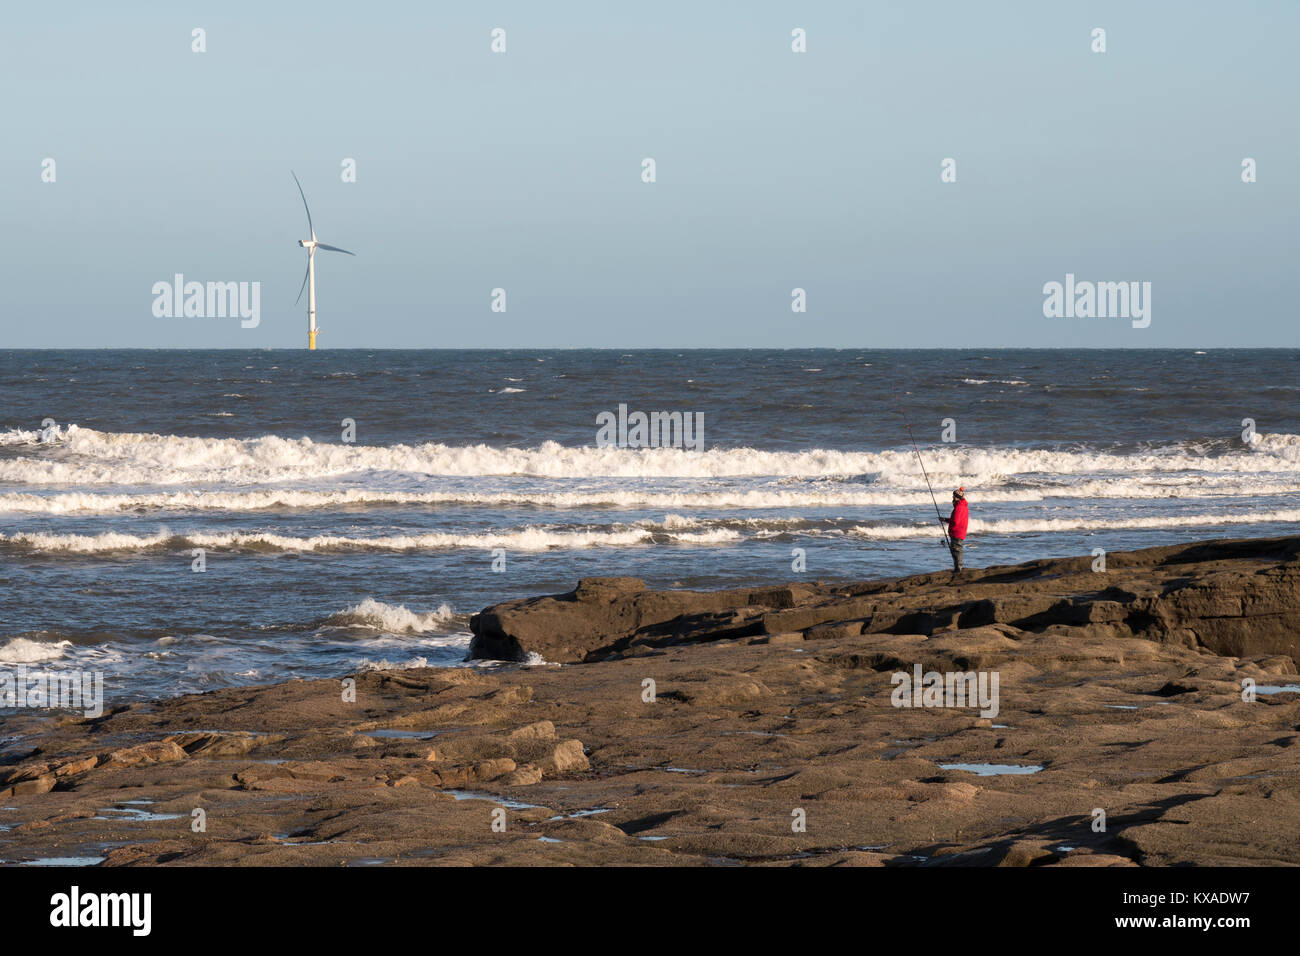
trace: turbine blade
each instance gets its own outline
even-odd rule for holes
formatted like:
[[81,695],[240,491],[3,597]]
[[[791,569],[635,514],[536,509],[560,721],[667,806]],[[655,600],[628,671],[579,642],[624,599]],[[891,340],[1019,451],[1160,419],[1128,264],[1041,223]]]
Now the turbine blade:
[[312,224],[309,207],[308,208],[306,199],[300,183],[295,173],[291,170],[291,172],[300,192],[300,196],[302,197],[309,222],[309,229],[314,240],[315,237],[314,228]]
[[328,244],[318,243],[316,248],[320,249],[339,252],[355,256],[356,254],[346,250]]
[[304,275],[303,283],[298,296],[295,302],[296,306],[301,299],[304,291],[305,291],[311,267],[310,262],[310,255],[309,257],[309,262],[307,271]]

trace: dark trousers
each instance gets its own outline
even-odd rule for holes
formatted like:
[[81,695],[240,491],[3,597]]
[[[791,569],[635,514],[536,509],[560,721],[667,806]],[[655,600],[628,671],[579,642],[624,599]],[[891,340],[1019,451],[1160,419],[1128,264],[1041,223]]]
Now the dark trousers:
[[962,562],[964,539],[950,537],[949,542],[950,550],[954,564],[954,571],[962,571]]

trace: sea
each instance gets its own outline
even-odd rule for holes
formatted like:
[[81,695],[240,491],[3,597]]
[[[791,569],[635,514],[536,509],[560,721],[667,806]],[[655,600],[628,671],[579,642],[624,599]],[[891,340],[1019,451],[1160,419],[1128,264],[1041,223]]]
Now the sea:
[[465,665],[471,614],[504,599],[568,591],[584,576],[635,576],[658,588],[725,588],[796,580],[849,582],[951,568],[935,508],[947,516],[953,487],[965,487],[971,515],[966,562],[979,567],[1209,539],[1300,535],[1300,350],[519,350],[413,351],[53,350],[0,352],[0,666],[102,672],[108,704],[286,679],[334,677],[369,669]]

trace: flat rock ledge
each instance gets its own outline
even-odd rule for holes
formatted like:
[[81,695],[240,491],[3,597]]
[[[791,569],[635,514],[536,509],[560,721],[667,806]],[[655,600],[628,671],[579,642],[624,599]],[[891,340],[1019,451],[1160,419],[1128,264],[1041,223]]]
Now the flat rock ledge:
[[945,571],[886,581],[844,585],[808,583],[719,591],[651,591],[637,578],[587,578],[566,594],[519,599],[491,606],[471,618],[471,658],[524,662],[533,654],[548,662],[573,663],[615,659],[676,645],[798,633],[806,639],[869,634],[934,634],[1003,625],[1034,633],[1075,633],[1104,638],[1138,638],[1233,656],[1284,655],[1300,661],[1300,538],[1218,541],[1106,554],[1104,571],[1093,571],[1094,557],[1056,559],[952,573]]
[[[699,594],[648,591],[633,579],[586,580],[572,594],[501,604],[476,618],[478,652],[588,663],[378,670],[113,706],[99,718],[32,710],[0,718],[0,864],[76,858],[99,865],[550,865],[1029,866],[1300,865],[1300,681],[1295,660],[1298,538],[1209,543],[1110,555],[1103,575],[1084,558],[847,586],[799,585]],[[895,678],[916,668],[998,675],[996,714],[969,703],[900,707]]]

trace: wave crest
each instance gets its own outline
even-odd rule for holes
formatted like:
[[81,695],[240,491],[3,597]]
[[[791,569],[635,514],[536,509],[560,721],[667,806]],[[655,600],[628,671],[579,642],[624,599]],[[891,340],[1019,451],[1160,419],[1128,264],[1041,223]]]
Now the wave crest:
[[20,636],[12,638],[0,646],[0,664],[22,664],[53,660],[63,657],[66,648],[71,646],[71,641],[66,640],[52,641],[43,641]]
[[[385,473],[421,476],[524,476],[546,478],[726,478],[779,476],[812,477],[870,474],[915,485],[916,465],[911,447],[874,452],[852,452],[829,449],[783,452],[743,448],[715,448],[700,452],[660,448],[569,447],[548,441],[535,448],[501,448],[484,445],[452,446],[435,443],[368,446],[317,443],[308,438],[289,439],[271,435],[250,439],[182,437],[135,433],[110,433],[69,425],[60,440],[37,457],[23,456],[0,460],[0,480],[31,484],[104,484],[159,485],[194,483],[244,485]],[[1300,466],[1300,435],[1262,434],[1252,447],[1226,443],[1207,456],[1205,443],[1186,442],[1133,453],[1078,448],[1062,450],[940,445],[927,448],[927,464],[935,478],[973,484],[994,483],[1011,474],[1134,474],[1188,471],[1239,472],[1295,472]],[[10,431],[0,437],[0,444],[30,444],[33,433]]]
[[326,625],[340,627],[363,627],[397,634],[420,634],[436,630],[454,618],[454,613],[450,606],[444,603],[435,610],[428,612],[416,612],[409,610],[403,605],[391,605],[368,597],[358,604],[331,615],[324,621]]

